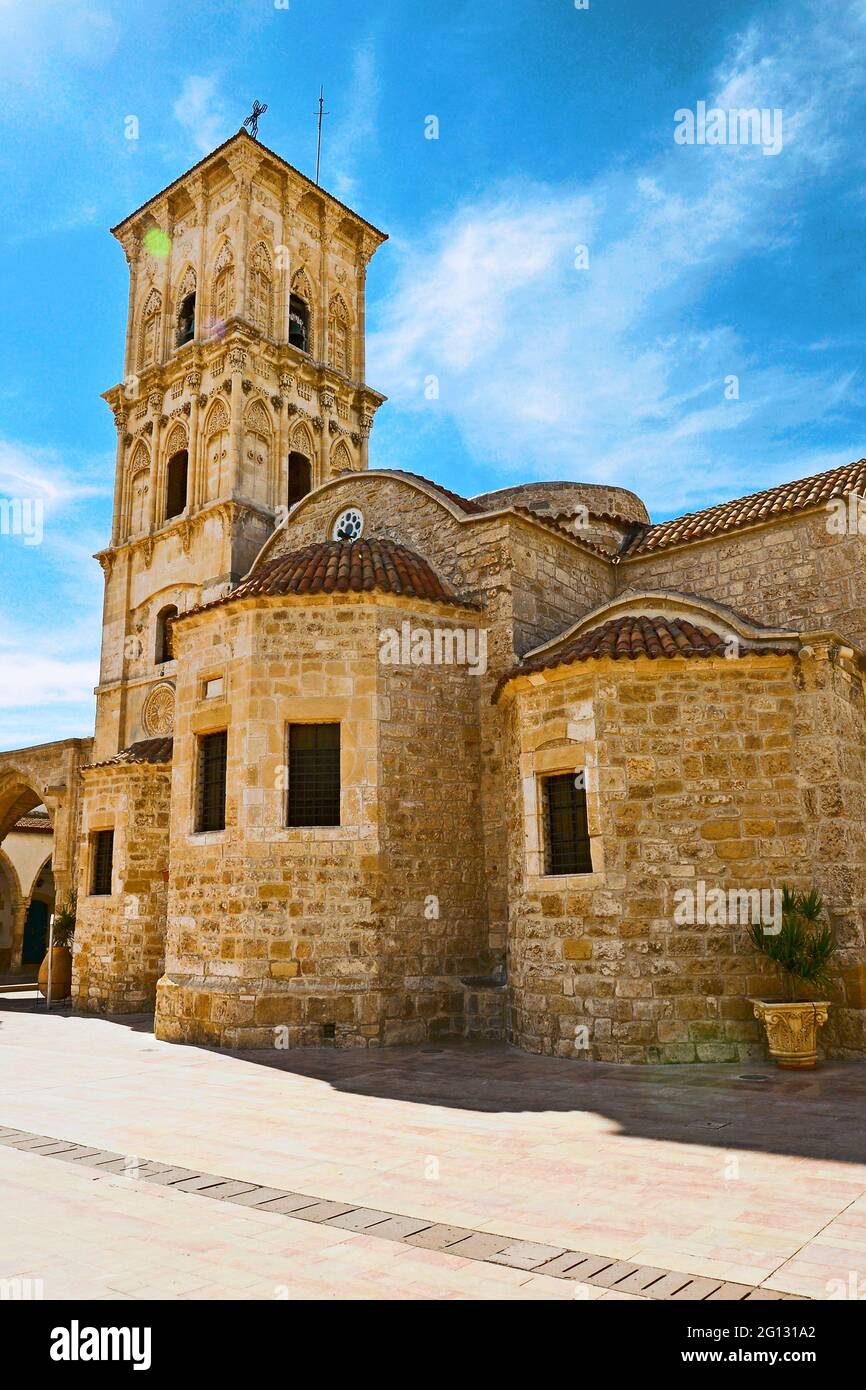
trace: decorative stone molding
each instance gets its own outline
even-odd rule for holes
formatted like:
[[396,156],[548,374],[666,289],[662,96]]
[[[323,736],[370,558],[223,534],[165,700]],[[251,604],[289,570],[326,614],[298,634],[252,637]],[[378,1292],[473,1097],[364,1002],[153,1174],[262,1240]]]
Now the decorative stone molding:
[[147,403],[149,408],[154,415],[157,415],[162,406],[162,393],[155,391],[148,393]]
[[142,724],[148,735],[154,737],[171,735],[174,729],[175,695],[173,686],[168,683],[161,683],[151,690],[145,700],[142,710]]
[[198,392],[201,385],[202,375],[198,369],[187,373],[185,380],[186,387],[190,392],[194,394]]
[[246,366],[247,358],[247,353],[243,348],[233,347],[228,350],[228,358],[229,368],[231,372],[242,372]]

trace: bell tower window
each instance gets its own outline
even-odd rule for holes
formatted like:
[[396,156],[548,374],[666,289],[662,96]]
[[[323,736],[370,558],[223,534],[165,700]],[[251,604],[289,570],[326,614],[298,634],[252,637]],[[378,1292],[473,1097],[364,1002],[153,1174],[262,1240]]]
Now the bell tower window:
[[304,352],[309,352],[310,330],[310,314],[308,305],[301,297],[293,293],[290,297],[289,326],[289,344]]
[[186,450],[180,450],[169,459],[167,467],[166,506],[165,518],[169,520],[182,514],[187,504],[188,454]]
[[193,340],[195,333],[195,308],[196,296],[194,291],[184,297],[179,307],[177,321],[176,346],[181,346]]
[[292,507],[311,491],[311,466],[310,461],[304,454],[293,452],[289,455],[288,478],[288,507]]

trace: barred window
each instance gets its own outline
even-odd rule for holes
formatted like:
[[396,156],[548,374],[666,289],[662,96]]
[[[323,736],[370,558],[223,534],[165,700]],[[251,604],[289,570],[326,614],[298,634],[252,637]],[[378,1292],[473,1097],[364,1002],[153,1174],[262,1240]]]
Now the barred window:
[[113,870],[113,843],[114,831],[109,829],[95,832],[92,841],[92,873],[91,894],[103,896],[111,895]]
[[227,730],[200,736],[198,742],[198,778],[196,830],[202,832],[222,830],[225,826],[227,743]]
[[543,795],[545,830],[545,874],[552,875],[591,873],[592,869],[586,802],[585,780],[583,772],[571,772],[543,778]]
[[292,827],[307,826],[338,826],[340,822],[340,725],[335,723],[325,724],[293,724],[289,726],[288,772],[288,807],[287,824]]

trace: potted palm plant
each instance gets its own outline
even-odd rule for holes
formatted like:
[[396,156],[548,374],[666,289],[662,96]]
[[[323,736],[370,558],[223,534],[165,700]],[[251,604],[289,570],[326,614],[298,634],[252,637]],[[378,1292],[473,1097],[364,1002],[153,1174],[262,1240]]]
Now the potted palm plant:
[[823,900],[816,888],[803,892],[786,887],[782,891],[781,927],[773,929],[759,923],[750,927],[750,937],[754,947],[778,968],[785,985],[786,999],[777,1001],[752,1000],[755,1016],[765,1024],[770,1055],[782,1069],[814,1068],[817,1058],[817,1031],[827,1020],[830,1004],[819,995],[827,989],[830,980],[829,963],[838,945],[824,918]]
[[[51,983],[51,1002],[67,998],[71,991],[72,965],[72,955],[71,946],[76,924],[76,904],[74,896],[70,896],[64,903],[58,907],[54,914]],[[43,996],[47,996],[49,954],[47,950],[38,973],[38,985]]]

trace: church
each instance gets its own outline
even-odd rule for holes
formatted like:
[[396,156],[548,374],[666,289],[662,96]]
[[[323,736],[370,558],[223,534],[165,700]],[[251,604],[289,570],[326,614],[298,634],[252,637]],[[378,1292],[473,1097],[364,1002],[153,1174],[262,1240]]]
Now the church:
[[[369,439],[385,397],[365,382],[365,276],[384,234],[242,130],[113,228],[130,268],[123,379],[104,394],[118,432],[112,534],[99,556],[105,588],[95,734],[0,754],[0,836],[43,806],[53,829],[52,871],[58,899],[77,894],[73,1008],[112,1015],[154,1011],[158,1038],[234,1049],[427,1043],[446,1038],[505,1040],[531,1052],[608,1062],[734,1062],[766,1056],[751,1000],[779,986],[750,944],[747,922],[679,910],[684,893],[744,901],[790,886],[820,889],[839,946],[822,1049],[831,1057],[866,1057],[866,704],[866,540],[860,524],[866,460],[655,525],[634,492],[598,483],[532,482],[464,498],[429,478],[375,466]],[[23,917],[13,884],[2,947],[13,970],[21,963]]]

